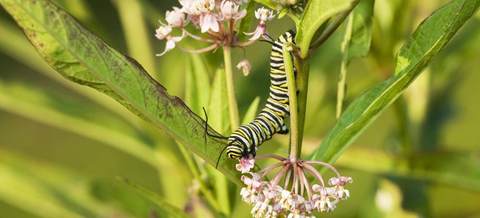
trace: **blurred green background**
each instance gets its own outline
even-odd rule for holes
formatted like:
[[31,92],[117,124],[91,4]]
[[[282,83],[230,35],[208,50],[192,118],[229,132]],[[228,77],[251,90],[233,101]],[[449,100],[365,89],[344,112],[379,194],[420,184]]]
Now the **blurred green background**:
[[[185,163],[184,154],[178,144],[156,128],[137,117],[108,97],[92,89],[69,82],[44,63],[16,25],[4,10],[0,10],[0,217],[167,217],[155,205],[115,178],[123,177],[154,190],[174,205],[194,214],[201,214],[207,207],[198,191],[198,185]],[[316,215],[330,217],[480,217],[480,112],[478,84],[480,80],[480,15],[476,15],[400,98],[376,120],[334,165],[341,168],[342,174],[351,175],[355,182],[348,187],[353,197],[348,201],[340,203],[334,213]],[[186,63],[196,60],[189,55],[175,49],[160,58],[154,55],[162,52],[164,44],[154,37],[154,32],[165,11],[180,4],[173,0],[54,0],[63,8],[112,46],[134,58],[173,95],[185,98]],[[376,0],[372,44],[369,57],[352,61],[348,68],[347,81],[348,91],[346,105],[364,90],[388,78],[392,74],[395,53],[422,20],[448,1]],[[312,61],[305,133],[304,157],[320,145],[321,141],[335,121],[336,91],[341,59],[340,45],[345,27],[341,27],[318,51]],[[268,96],[270,47],[268,43],[257,42],[244,51],[238,49],[234,50],[234,64],[246,57],[252,65],[252,72],[246,77],[237,69],[234,76],[237,102],[242,116],[255,98],[260,95],[260,106],[264,105]],[[239,189],[229,182],[231,217],[247,217],[250,206],[240,201]],[[285,155],[288,136],[276,136],[261,148],[259,153],[274,153]],[[222,64],[221,52],[202,54],[199,60],[212,78],[215,70]],[[286,18],[268,23],[269,34],[276,37],[289,29],[294,29],[294,23]],[[190,40],[184,40],[183,47],[203,47]],[[212,175],[213,169],[205,166],[206,175]],[[203,178],[214,187],[218,181]]]

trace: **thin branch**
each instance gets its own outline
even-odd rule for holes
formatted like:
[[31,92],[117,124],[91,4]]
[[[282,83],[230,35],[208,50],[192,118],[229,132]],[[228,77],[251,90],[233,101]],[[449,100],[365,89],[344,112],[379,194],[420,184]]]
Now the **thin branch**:
[[235,46],[242,47],[248,46],[254,43],[256,40],[250,40],[246,42],[236,42],[231,45]]
[[262,173],[263,173],[261,177],[262,178],[266,176],[270,171],[283,165],[285,165],[281,162],[280,162],[276,164],[275,164],[263,169],[258,172],[259,174]]
[[194,35],[186,30],[185,28],[182,28],[182,31],[187,35],[190,37],[199,41],[203,41],[207,42],[214,43],[218,44],[219,42],[219,40],[217,40],[206,38],[201,37]]
[[292,169],[290,168],[287,173],[285,180],[284,187],[285,191],[287,189],[289,184],[292,171]]
[[311,166],[307,164],[303,164],[302,167],[307,171],[316,179],[321,183],[324,188],[325,186],[325,184],[323,178],[319,172],[314,168]]
[[306,161],[303,163],[310,164],[315,164],[324,166],[330,169],[336,173],[339,179],[341,178],[340,174],[339,173],[334,167],[327,163],[319,161]]
[[[189,50],[181,47],[177,45],[178,48],[184,52],[192,54],[198,54],[210,51],[215,49],[218,48],[218,44],[213,44],[205,48],[197,50]],[[159,56],[161,55],[156,55]]]

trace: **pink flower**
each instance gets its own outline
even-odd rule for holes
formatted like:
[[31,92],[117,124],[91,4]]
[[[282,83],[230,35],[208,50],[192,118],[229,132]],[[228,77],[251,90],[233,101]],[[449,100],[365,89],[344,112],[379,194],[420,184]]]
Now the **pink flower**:
[[262,184],[261,182],[261,178],[259,174],[255,173],[250,173],[252,176],[252,178],[246,177],[247,176],[242,176],[241,179],[244,183],[245,185],[250,186],[256,189],[260,188]]
[[[316,210],[323,212],[330,212],[336,209],[336,204],[342,200],[347,200],[350,196],[349,190],[344,189],[344,184],[353,180],[349,177],[342,177],[335,168],[326,163],[317,161],[305,161],[297,159],[293,161],[291,159],[273,155],[265,155],[261,157],[257,157],[257,159],[266,158],[272,158],[278,160],[279,162],[256,173],[250,173],[252,178],[242,176],[242,181],[248,186],[242,189],[241,193],[243,201],[253,206],[251,213],[253,217],[264,217],[271,218],[281,214],[288,218],[307,218],[316,217],[311,214]],[[312,165],[321,165],[328,166],[338,175],[330,180],[334,187],[325,186],[322,176]],[[274,169],[280,169],[271,179],[262,180],[267,174],[273,172]],[[307,177],[307,173],[311,174],[317,182],[322,184],[311,184]],[[284,185],[278,184],[284,180]],[[289,183],[293,181],[293,185]],[[304,192],[305,188],[308,191]]]
[[233,18],[233,19],[237,20],[242,18],[245,17],[246,13],[246,10],[241,10],[243,11],[238,12],[239,6],[233,2],[227,0],[223,0],[221,4],[221,16],[222,20],[225,19],[229,20]]
[[182,28],[185,22],[185,16],[181,9],[177,8],[178,7],[173,7],[174,10],[172,11],[167,11],[165,16],[166,20],[171,26],[179,28]]
[[172,30],[173,29],[169,26],[165,25],[161,25],[157,30],[156,28],[156,32],[155,36],[160,40],[162,40],[168,37],[168,35],[169,37]]
[[[265,34],[268,34],[266,28],[266,24],[265,24],[267,20],[271,20],[274,18],[273,11],[266,9],[262,7],[255,12],[255,15],[257,19],[260,19],[260,22],[257,27],[255,31],[250,33],[244,33],[247,35],[253,35],[249,40],[253,41],[259,38]],[[268,38],[263,37],[266,39]]]
[[346,177],[342,176],[341,178],[340,176],[340,180],[338,177],[333,177],[328,181],[329,185],[336,185],[343,186],[347,183],[346,182],[352,183],[353,181],[354,180],[350,177]]
[[277,185],[273,186],[269,184],[268,183],[269,188],[268,189],[264,189],[263,192],[266,198],[270,200],[273,199],[282,194],[283,189],[279,186]]
[[157,56],[161,56],[165,54],[167,52],[175,48],[176,43],[180,41],[183,37],[184,36],[178,37],[173,37],[170,35],[173,27],[165,25],[161,25],[156,31],[156,32],[155,36],[160,40],[168,39],[167,40],[165,50],[165,51],[160,54],[157,54]]
[[214,0],[196,0],[194,4],[201,13],[208,13],[213,12],[214,8],[215,10],[215,5],[216,5]]
[[215,32],[218,32],[219,30],[219,26],[216,18],[214,14],[212,13],[205,13],[207,14],[203,14],[200,16],[200,20],[199,24],[201,28],[201,32],[204,33],[208,31],[210,29]]
[[197,0],[179,0],[179,2],[182,6],[189,5],[196,1]]
[[254,32],[248,33],[243,33],[246,35],[254,35],[248,40],[252,41],[256,40],[265,34],[269,34],[268,33],[266,30],[266,25],[261,23],[259,23],[259,24]]
[[249,170],[253,168],[255,164],[255,160],[251,154],[249,157],[243,157],[238,161],[241,163],[237,164],[236,163],[236,167],[237,171],[241,171],[243,174],[251,171]]
[[264,22],[272,20],[275,16],[272,10],[270,10],[266,9],[263,7],[255,11],[255,17],[258,19],[260,19],[261,23]]

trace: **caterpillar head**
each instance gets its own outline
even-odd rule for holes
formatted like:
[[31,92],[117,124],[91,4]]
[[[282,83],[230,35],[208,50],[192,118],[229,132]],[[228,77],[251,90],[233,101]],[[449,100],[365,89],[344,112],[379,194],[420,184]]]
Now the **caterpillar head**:
[[242,157],[244,156],[245,150],[244,151],[242,144],[235,140],[233,141],[231,141],[227,146],[226,151],[227,157],[238,160]]
[[229,141],[229,142],[222,150],[217,160],[216,167],[217,169],[221,156],[225,150],[227,150],[226,155],[227,153],[227,157],[238,160],[243,156],[244,151],[242,148],[241,144],[235,140],[233,141]]
[[244,149],[244,145],[239,142],[240,141],[234,140],[228,143],[219,155],[216,165],[216,169],[217,168],[222,154],[226,149],[226,153],[227,157],[234,159],[239,160],[244,157],[248,157],[251,153],[255,158],[256,154],[257,147]]

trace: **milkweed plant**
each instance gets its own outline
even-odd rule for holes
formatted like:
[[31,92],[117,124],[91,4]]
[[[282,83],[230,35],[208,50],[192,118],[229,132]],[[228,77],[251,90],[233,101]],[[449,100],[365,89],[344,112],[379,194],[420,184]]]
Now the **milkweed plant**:
[[[334,212],[337,208],[343,210],[341,202],[355,195],[347,189],[346,185],[352,186],[353,178],[340,173],[333,164],[371,122],[400,96],[455,34],[476,12],[480,5],[480,0],[453,0],[434,12],[421,23],[395,56],[395,65],[392,76],[361,94],[349,104],[345,106],[347,67],[352,58],[367,57],[371,43],[374,0],[181,0],[160,19],[158,27],[152,35],[158,39],[155,48],[164,47],[151,54],[161,60],[177,48],[188,55],[218,53],[223,53],[223,63],[217,66],[223,75],[226,89],[220,88],[227,100],[222,108],[213,113],[224,114],[222,122],[228,124],[229,131],[215,130],[202,118],[203,114],[196,114],[179,98],[168,94],[165,88],[148,74],[139,63],[111,47],[84,27],[70,15],[49,1],[19,0],[0,0],[1,4],[23,30],[25,34],[42,58],[64,77],[74,82],[91,87],[110,96],[135,114],[151,123],[175,139],[189,151],[202,159],[240,187],[236,195],[251,206],[251,217],[314,217],[324,212]],[[281,128],[273,118],[265,118],[266,122],[253,127],[240,126],[234,86],[245,86],[240,81],[233,81],[233,72],[237,70],[247,77],[252,67],[250,61],[245,58],[237,63],[232,62],[232,52],[245,53],[245,47],[255,47],[260,40],[271,44],[276,53],[264,58],[271,62],[272,72],[262,72],[262,77],[267,77],[277,69],[284,74],[282,90],[270,90],[274,94],[288,96],[288,102],[284,106],[289,109],[289,132],[288,151],[284,156],[266,153],[255,155],[263,149],[256,142],[265,141]],[[311,62],[313,56],[340,26],[343,40],[338,46],[343,54],[338,79],[328,83],[338,83],[336,114],[330,114],[338,119],[320,145],[310,154],[302,157],[302,146],[307,108],[308,90],[310,67],[321,63]],[[294,35],[290,41],[278,41],[279,36],[269,32],[268,24],[275,19],[291,19],[296,27],[284,28],[283,33],[292,28]],[[168,215],[174,217],[187,216],[184,212],[162,200],[154,193],[130,182],[125,181],[140,193],[158,202]],[[211,210],[216,210],[222,203],[206,191],[206,181],[193,172]],[[227,156],[225,150],[233,149],[233,145],[226,140],[248,140],[238,149],[244,149],[236,156]],[[228,216],[227,210],[210,212],[216,216]],[[270,159],[270,165],[260,165],[255,162],[260,159]],[[271,76],[272,87],[278,78]],[[199,163],[189,160],[189,167]],[[333,174],[330,178],[325,178],[326,172]],[[256,116],[249,115],[252,123]],[[62,59],[54,58],[58,54],[62,55]],[[242,133],[230,135],[237,130]],[[200,90],[210,87],[195,87]],[[266,108],[275,107],[267,104]]]
[[[299,151],[284,157],[273,155],[264,155],[257,157],[250,155],[240,158],[236,168],[244,174],[241,179],[246,186],[240,193],[242,200],[254,206],[251,211],[252,217],[278,217],[281,213],[288,217],[311,217],[313,211],[329,212],[334,210],[339,200],[346,200],[351,194],[344,187],[347,182],[353,182],[352,178],[341,176],[335,168],[325,162],[317,161],[304,161],[298,158]],[[240,0],[185,0],[179,2],[183,8],[175,7],[165,15],[166,23],[160,22],[160,26],[156,31],[155,36],[160,40],[166,41],[165,51],[157,56],[161,56],[173,48],[185,37],[189,37],[212,44],[208,47],[198,50],[188,50],[178,46],[181,50],[190,53],[208,52],[221,46],[226,54],[233,48],[248,46],[262,37],[267,40],[272,39],[267,30],[267,22],[275,17],[275,12],[269,9],[259,8],[254,11],[255,17],[260,21],[253,32],[239,32],[239,24],[247,13],[245,6],[248,1]],[[250,172],[255,164],[255,160],[261,158],[271,158],[276,159],[280,162],[267,167],[257,172]],[[325,166],[335,172],[337,176],[328,180],[329,188],[320,173],[313,166],[315,165]],[[301,2],[284,1],[277,5],[284,10],[288,10],[292,7],[299,8],[303,7]],[[246,75],[250,67],[247,60],[244,60],[237,65]],[[192,34],[183,27],[189,24],[200,30],[202,35]],[[239,40],[239,34],[252,35],[247,41],[243,42]],[[291,113],[296,114],[297,102],[290,103]],[[274,177],[269,180],[266,175],[277,168],[279,168]],[[182,33],[178,36],[173,36],[171,30],[175,28],[180,29]],[[294,48],[292,43],[290,50],[297,52],[296,56],[299,57],[299,48]],[[228,87],[229,97],[233,96],[233,87]],[[312,184],[307,178],[307,173],[314,177]],[[231,119],[232,126],[238,126],[238,121]],[[225,62],[225,68],[231,68],[231,63]],[[298,121],[294,120],[291,125],[299,125]],[[295,84],[287,88],[295,90]],[[231,73],[232,69],[226,69],[226,73]],[[293,131],[298,131],[297,127],[292,127]],[[292,74],[289,78],[295,80]],[[279,184],[283,179],[284,185]],[[236,104],[229,104],[230,108]],[[298,73],[306,73],[304,70]],[[228,102],[234,102],[233,98]],[[296,118],[299,115],[291,115]],[[300,146],[294,143],[293,146]]]

